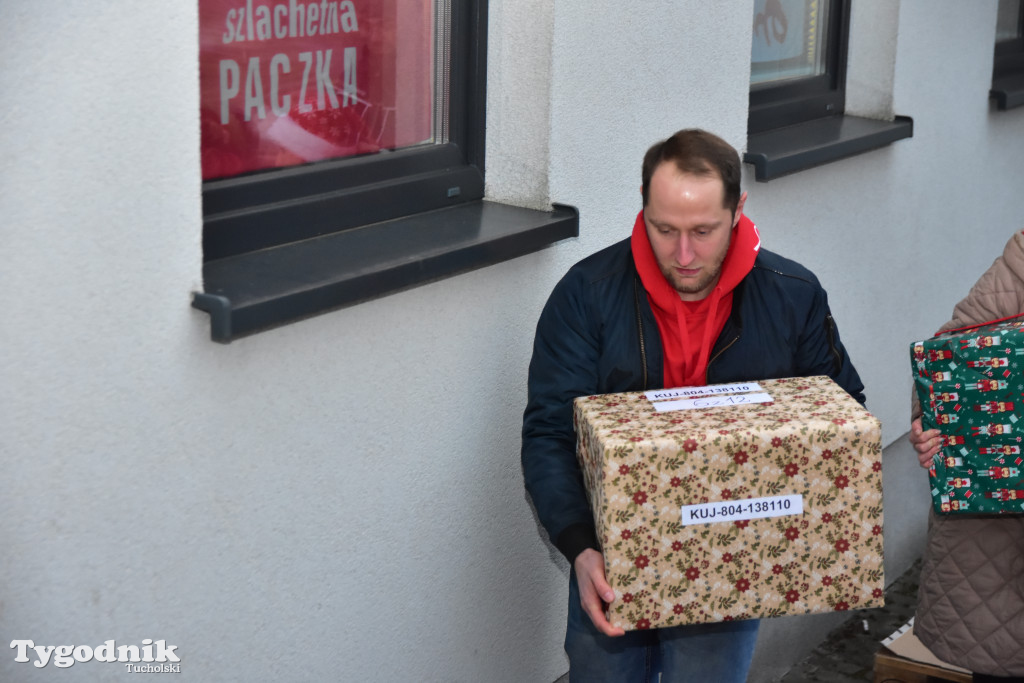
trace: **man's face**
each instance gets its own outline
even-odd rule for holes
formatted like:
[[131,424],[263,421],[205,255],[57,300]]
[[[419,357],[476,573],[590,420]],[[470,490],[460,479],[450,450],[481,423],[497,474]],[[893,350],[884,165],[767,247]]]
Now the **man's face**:
[[644,221],[652,248],[662,273],[684,301],[696,301],[705,298],[718,282],[722,265],[729,246],[732,229],[739,221],[746,195],[742,195],[734,216],[723,204],[724,188],[722,180],[715,175],[699,176],[681,172],[671,163],[663,163],[655,169],[650,181],[647,205],[644,209]]

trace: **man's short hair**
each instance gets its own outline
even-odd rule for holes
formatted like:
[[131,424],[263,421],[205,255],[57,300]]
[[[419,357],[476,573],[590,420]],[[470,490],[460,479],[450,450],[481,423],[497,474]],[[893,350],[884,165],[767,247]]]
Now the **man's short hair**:
[[645,154],[642,170],[642,194],[644,207],[648,203],[650,181],[656,168],[665,162],[673,162],[679,172],[702,176],[717,176],[722,180],[724,188],[723,206],[735,214],[741,194],[740,185],[741,171],[739,155],[734,148],[718,136],[700,129],[683,129],[666,139],[653,145]]

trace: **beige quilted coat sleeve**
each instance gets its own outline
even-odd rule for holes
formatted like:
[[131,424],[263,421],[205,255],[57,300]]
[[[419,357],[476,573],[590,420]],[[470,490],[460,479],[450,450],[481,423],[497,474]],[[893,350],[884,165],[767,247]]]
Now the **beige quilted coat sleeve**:
[[1024,312],[1024,232],[1016,232],[1006,244],[1003,252],[972,288],[967,296],[955,306],[952,319],[942,327],[940,331],[978,324]]
[[[938,332],[984,323],[993,320],[1024,313],[1024,232],[1017,232],[1008,241],[1002,253],[972,287],[968,295],[955,306],[952,319],[943,325]],[[915,392],[912,392],[912,419],[919,417],[921,413]]]

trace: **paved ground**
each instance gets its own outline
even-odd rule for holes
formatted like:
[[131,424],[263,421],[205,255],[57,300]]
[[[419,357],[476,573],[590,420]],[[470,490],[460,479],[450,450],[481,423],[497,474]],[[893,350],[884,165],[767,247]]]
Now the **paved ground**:
[[828,637],[805,659],[796,665],[780,679],[778,683],[856,683],[873,681],[873,659],[880,646],[881,641],[905,624],[914,614],[916,606],[920,560],[886,589],[886,607],[879,609],[865,610],[853,612],[850,619],[830,633]]

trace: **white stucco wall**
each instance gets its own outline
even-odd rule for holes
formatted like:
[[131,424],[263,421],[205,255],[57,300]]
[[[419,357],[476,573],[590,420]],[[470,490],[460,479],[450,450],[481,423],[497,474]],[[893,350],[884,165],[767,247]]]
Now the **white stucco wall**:
[[[208,316],[189,308],[190,293],[200,286],[202,260],[195,7],[176,3],[14,1],[0,3],[0,25],[18,27],[0,42],[0,260],[0,680],[116,680],[124,669],[94,662],[60,670],[15,663],[6,643],[27,637],[42,645],[166,640],[178,646],[184,680],[552,681],[567,669],[562,649],[566,567],[541,536],[521,485],[518,436],[533,326],[550,288],[572,262],[627,235],[639,203],[639,161],[648,144],[684,126],[707,126],[741,148],[745,137],[751,3],[655,2],[634,7],[606,1],[491,3],[488,151],[489,195],[525,204],[569,203],[581,210],[581,236],[530,256],[220,346],[208,341]],[[901,0],[892,74],[893,111],[915,117],[915,137],[882,150],[766,184],[748,182],[748,213],[759,223],[766,245],[812,267],[829,290],[832,307],[889,443],[907,430],[908,342],[933,330],[1021,222],[1010,202],[1020,191],[1024,111],[992,113],[987,102],[996,2]],[[806,646],[823,622],[808,617],[766,625],[755,666],[757,680],[771,680],[794,636]],[[901,462],[885,485],[919,492],[925,483]]]

